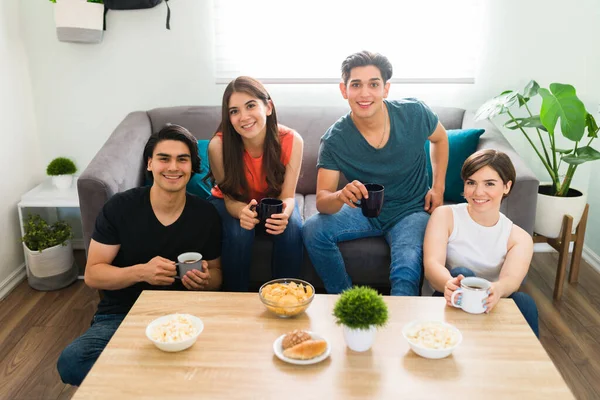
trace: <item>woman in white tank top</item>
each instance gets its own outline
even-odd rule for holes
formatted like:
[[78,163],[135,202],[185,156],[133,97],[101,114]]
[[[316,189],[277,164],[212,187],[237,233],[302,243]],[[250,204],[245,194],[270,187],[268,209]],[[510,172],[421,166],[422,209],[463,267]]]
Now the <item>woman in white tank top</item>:
[[528,271],[533,253],[533,243],[530,235],[512,222],[500,212],[501,200],[507,196],[516,177],[514,166],[506,154],[493,150],[480,150],[472,155],[465,161],[461,173],[464,184],[464,197],[468,203],[438,207],[432,214],[427,227],[424,242],[424,258],[425,276],[431,285],[439,294],[443,293],[448,305],[453,292],[460,287],[461,280],[467,276],[476,276],[484,278],[492,282],[484,305],[487,314],[494,309],[500,298],[512,298],[537,336],[539,336],[537,307],[530,296],[518,290]]

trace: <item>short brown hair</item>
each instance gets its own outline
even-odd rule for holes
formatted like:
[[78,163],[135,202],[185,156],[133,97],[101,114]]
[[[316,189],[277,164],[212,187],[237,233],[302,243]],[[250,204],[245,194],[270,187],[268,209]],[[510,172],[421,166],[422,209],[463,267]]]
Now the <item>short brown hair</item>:
[[515,183],[516,177],[516,172],[513,164],[509,157],[505,153],[491,149],[484,149],[474,153],[465,160],[461,172],[461,178],[464,182],[483,167],[488,166],[497,172],[505,186],[509,181],[513,183],[508,193],[504,197],[508,196]]
[[356,67],[360,67],[372,65],[378,68],[380,71],[384,85],[392,77],[393,69],[391,64],[388,58],[378,53],[374,53],[367,51],[360,51],[362,52],[355,53],[349,56],[343,61],[341,69],[343,82],[346,84],[350,78],[351,70]]

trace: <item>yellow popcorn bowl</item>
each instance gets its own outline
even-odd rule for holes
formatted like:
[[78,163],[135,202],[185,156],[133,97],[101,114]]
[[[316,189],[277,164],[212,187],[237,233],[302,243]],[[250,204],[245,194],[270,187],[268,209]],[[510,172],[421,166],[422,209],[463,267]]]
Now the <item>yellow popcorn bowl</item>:
[[[146,328],[146,337],[158,348],[166,352],[176,352],[184,350],[192,346],[196,341],[198,337],[202,332],[204,327],[202,320],[194,315],[186,314],[170,314],[158,318],[149,323]],[[177,334],[177,330],[181,329],[189,327],[193,329],[193,333],[189,334]],[[169,327],[173,327],[174,333],[164,337],[161,333],[169,332]],[[178,324],[177,321],[181,321],[180,318],[183,318],[186,323],[185,325]]]
[[[432,359],[440,359],[448,356],[462,343],[462,334],[456,327],[448,323],[440,321],[412,321],[403,327],[402,333],[412,350],[421,357]],[[427,328],[431,331],[437,332],[438,335],[431,334],[427,335],[429,339],[439,339],[435,340],[426,341],[415,339],[415,333]],[[447,343],[443,340],[438,340],[452,337],[451,343]]]
[[293,317],[305,311],[313,300],[315,291],[313,285],[306,281],[300,279],[290,278],[283,278],[269,281],[262,285],[259,290],[259,297],[261,301],[269,311],[283,318]]

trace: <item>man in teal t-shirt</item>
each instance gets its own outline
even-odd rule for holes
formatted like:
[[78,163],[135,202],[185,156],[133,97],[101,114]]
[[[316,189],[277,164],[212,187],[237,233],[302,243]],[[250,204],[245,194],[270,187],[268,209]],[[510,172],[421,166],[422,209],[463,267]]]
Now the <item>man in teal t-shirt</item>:
[[[392,66],[387,58],[379,54],[364,51],[350,56],[343,62],[340,89],[344,98],[348,100],[351,111],[331,126],[322,138],[317,165],[317,214],[307,220],[303,229],[304,241],[311,260],[329,293],[338,293],[353,286],[337,243],[367,237],[384,236],[390,247],[391,254],[390,277],[392,295],[418,295],[422,272],[422,249],[424,233],[430,213],[443,202],[444,185],[448,156],[448,135],[436,116],[425,104],[415,99],[387,101],[392,73]],[[365,218],[356,203],[369,195],[363,183],[376,183],[385,186],[383,207],[378,218]],[[428,187],[424,145],[428,139],[432,145],[433,188]],[[342,190],[337,190],[341,172],[350,182]]]

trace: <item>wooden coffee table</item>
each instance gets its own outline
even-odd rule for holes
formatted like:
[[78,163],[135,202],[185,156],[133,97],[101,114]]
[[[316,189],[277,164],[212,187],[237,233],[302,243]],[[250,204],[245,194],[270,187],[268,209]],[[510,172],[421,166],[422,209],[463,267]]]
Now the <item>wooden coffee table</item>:
[[[502,299],[490,315],[470,315],[461,310],[447,307],[443,298],[421,297],[384,297],[389,307],[389,324],[378,331],[374,346],[367,352],[355,353],[345,346],[341,328],[335,325],[332,309],[337,296],[317,294],[306,313],[291,319],[281,319],[265,310],[256,293],[211,293],[144,291],[73,398],[78,399],[199,399],[377,399],[522,398],[526,399],[573,398],[569,389],[512,300]],[[416,319],[445,320],[459,328],[463,335],[463,342],[450,357],[439,360],[424,359],[412,352],[400,333],[404,324]],[[166,353],[157,349],[145,336],[146,325],[156,317],[176,312],[194,314],[203,320],[205,327],[194,347],[179,353]],[[272,347],[276,337],[294,329],[310,330],[325,336],[331,344],[331,357],[318,364],[302,366],[288,364],[275,357]]]

